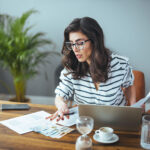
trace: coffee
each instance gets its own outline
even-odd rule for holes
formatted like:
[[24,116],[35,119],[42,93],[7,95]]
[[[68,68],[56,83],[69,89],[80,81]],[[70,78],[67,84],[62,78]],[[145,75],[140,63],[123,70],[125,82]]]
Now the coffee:
[[101,128],[100,130],[104,132],[110,132],[105,128]]
[[96,135],[97,134],[101,140],[108,140],[112,139],[113,135],[113,129],[109,127],[101,127],[100,129],[95,131]]

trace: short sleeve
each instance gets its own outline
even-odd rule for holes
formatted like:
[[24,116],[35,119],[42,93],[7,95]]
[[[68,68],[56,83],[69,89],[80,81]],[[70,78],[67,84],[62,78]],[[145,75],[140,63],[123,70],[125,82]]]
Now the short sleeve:
[[134,79],[134,77],[132,69],[130,65],[129,64],[128,59],[127,61],[126,59],[125,63],[124,67],[125,65],[124,70],[124,74],[122,82],[122,87],[125,88],[129,87],[129,86],[133,85]]
[[61,72],[59,85],[56,87],[55,92],[56,96],[60,96],[64,98],[64,100],[68,100],[71,96],[72,98],[73,92],[73,88],[72,79],[72,75],[71,74],[67,75],[64,75],[69,72],[65,69],[64,68]]

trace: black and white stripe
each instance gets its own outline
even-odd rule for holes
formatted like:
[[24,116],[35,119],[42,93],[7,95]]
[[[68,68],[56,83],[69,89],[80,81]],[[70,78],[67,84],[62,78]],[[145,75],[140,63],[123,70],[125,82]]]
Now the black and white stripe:
[[112,60],[110,64],[110,71],[108,75],[109,78],[108,78],[107,82],[103,83],[100,83],[99,89],[97,91],[96,89],[93,82],[91,77],[89,73],[83,78],[79,80],[75,80],[73,79],[71,74],[70,73],[67,77],[63,74],[68,72],[65,68],[61,73],[60,77],[61,81],[55,91],[56,95],[59,96],[63,97],[64,99],[68,99],[73,96],[72,95],[74,92],[74,100],[76,103],[93,104],[112,105],[126,105],[126,101],[122,91],[122,87],[126,88],[131,85],[133,84],[134,77],[130,66],[127,58],[117,55],[112,54]]

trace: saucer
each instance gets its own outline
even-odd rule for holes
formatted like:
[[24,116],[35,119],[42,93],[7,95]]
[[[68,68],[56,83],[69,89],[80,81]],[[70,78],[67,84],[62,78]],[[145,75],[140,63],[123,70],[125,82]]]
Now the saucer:
[[117,142],[119,140],[119,136],[115,134],[114,133],[112,139],[108,140],[101,140],[98,135],[94,134],[93,139],[98,142],[106,144],[109,144]]

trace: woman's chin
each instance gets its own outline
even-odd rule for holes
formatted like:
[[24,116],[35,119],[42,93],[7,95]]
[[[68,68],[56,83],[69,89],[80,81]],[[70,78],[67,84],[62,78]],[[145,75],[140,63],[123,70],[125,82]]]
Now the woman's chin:
[[78,59],[79,62],[84,62],[86,61],[82,59]]

